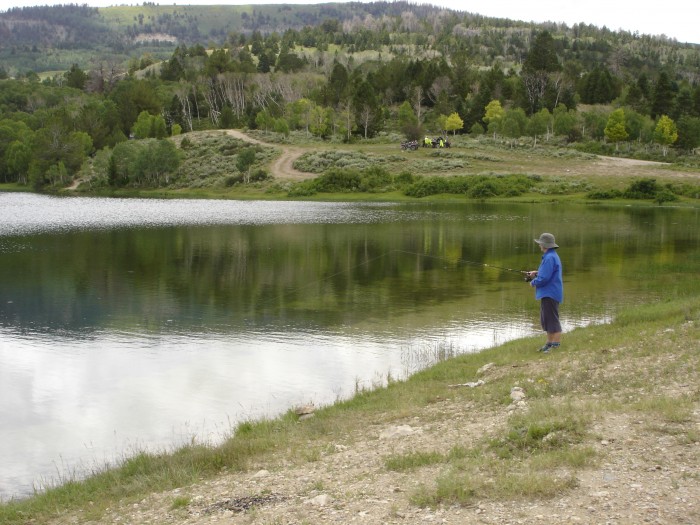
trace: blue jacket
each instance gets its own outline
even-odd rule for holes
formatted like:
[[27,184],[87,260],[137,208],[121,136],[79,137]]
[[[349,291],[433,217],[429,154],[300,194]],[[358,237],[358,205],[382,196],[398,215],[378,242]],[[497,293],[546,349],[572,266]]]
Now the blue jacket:
[[563,291],[562,268],[561,262],[555,248],[549,248],[542,256],[541,263],[538,269],[538,274],[536,278],[531,281],[531,286],[536,287],[536,299],[541,299],[544,297],[549,297],[560,303],[563,301]]

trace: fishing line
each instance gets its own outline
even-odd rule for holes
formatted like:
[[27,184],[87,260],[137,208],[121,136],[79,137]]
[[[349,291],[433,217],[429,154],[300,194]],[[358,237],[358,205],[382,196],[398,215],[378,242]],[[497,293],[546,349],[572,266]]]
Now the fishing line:
[[[341,275],[347,274],[358,268],[368,265],[373,262],[381,259],[393,253],[399,253],[446,261],[454,261],[456,260],[446,257],[422,253],[399,249],[392,249],[353,265],[321,278],[292,288],[285,292],[279,292],[274,297],[270,297],[259,303],[264,307],[271,306],[274,302],[279,300],[280,296],[286,293],[292,292],[299,292],[305,289],[319,284]],[[463,259],[460,258],[455,262],[481,267],[489,268],[525,275],[526,271]]]
[[291,293],[298,292],[332,279],[343,274],[347,274],[360,267],[368,265],[377,260],[384,258],[394,250],[389,250],[377,256],[370,258],[326,276],[309,282],[305,284],[296,286],[287,290],[286,292],[279,292],[273,297],[267,298],[269,299],[260,302],[265,308],[267,302],[271,305],[274,301],[278,301],[281,296],[286,293]]
[[[527,271],[514,269],[490,264],[471,261],[464,259],[460,258],[456,260],[458,262],[475,266],[492,268],[504,271],[514,272],[522,275],[528,273]],[[404,250],[397,249],[392,251],[399,252],[430,258],[441,260],[449,261],[453,261],[455,260],[443,256],[439,256],[427,254],[422,254],[417,252],[413,252]]]

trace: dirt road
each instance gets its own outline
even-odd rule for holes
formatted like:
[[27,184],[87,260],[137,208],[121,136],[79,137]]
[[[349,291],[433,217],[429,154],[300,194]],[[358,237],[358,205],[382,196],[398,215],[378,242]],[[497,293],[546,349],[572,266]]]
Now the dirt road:
[[302,172],[297,170],[293,167],[295,161],[304,153],[304,149],[277,145],[264,142],[249,136],[238,130],[229,129],[226,133],[235,138],[254,144],[258,144],[282,149],[282,154],[270,165],[270,171],[274,178],[285,180],[292,180],[296,181],[314,177],[316,174]]

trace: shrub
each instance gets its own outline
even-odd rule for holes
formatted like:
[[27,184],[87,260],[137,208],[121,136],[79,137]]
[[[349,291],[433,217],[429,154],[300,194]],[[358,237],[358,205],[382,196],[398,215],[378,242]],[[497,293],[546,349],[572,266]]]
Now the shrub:
[[482,135],[485,133],[484,127],[480,124],[480,123],[476,122],[471,126],[470,130],[470,134],[475,136]]
[[388,171],[381,167],[376,166],[368,169],[362,173],[360,185],[360,190],[366,192],[375,191],[381,188],[384,188],[392,183],[391,176]]
[[654,200],[658,204],[662,204],[666,202],[673,202],[678,200],[678,196],[673,193],[669,188],[664,188],[657,192]]
[[446,179],[442,177],[422,177],[412,184],[404,191],[405,195],[415,197],[422,197],[444,193],[449,193],[449,185]]
[[329,193],[332,192],[347,192],[359,190],[362,179],[360,172],[356,170],[335,168],[329,170],[314,180],[316,191]]
[[614,190],[596,190],[592,191],[587,194],[587,198],[597,200],[603,200],[619,198],[623,195],[621,191],[612,189]]
[[237,184],[243,183],[243,175],[241,174],[236,174],[238,175],[233,175],[225,177],[224,182],[224,186],[227,187],[231,187]]
[[415,176],[411,173],[407,171],[403,171],[395,177],[395,183],[400,185],[404,185],[411,184],[415,181]]
[[306,197],[314,195],[317,193],[314,181],[304,181],[294,185],[289,189],[288,194],[291,197]]
[[499,195],[501,193],[500,189],[494,180],[489,179],[478,182],[469,190],[468,195],[473,198],[483,199]]
[[501,185],[501,194],[504,194],[508,196],[518,196],[531,190],[535,185],[536,180],[541,181],[541,177],[534,178],[521,174],[513,174],[498,178]]
[[700,186],[698,186],[686,183],[681,184],[677,183],[670,183],[666,184],[666,188],[670,191],[677,196],[683,196],[695,199],[700,199]]
[[253,172],[250,177],[250,182],[259,182],[267,180],[271,178],[269,174],[269,173],[262,169],[258,169]]
[[655,198],[658,191],[659,191],[659,187],[655,179],[651,178],[641,179],[633,182],[624,193],[624,197],[632,199],[651,199]]
[[469,177],[463,176],[457,176],[447,179],[449,187],[449,193],[456,194],[467,194],[472,183],[473,179],[471,181]]

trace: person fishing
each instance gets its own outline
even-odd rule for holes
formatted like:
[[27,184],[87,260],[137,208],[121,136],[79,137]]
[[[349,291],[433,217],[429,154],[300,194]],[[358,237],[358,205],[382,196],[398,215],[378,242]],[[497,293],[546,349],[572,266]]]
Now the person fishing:
[[542,328],[547,333],[547,342],[538,350],[544,353],[548,353],[553,349],[560,348],[562,330],[559,318],[559,306],[563,299],[562,263],[556,250],[560,247],[556,244],[554,235],[550,233],[542,233],[538,239],[534,239],[543,253],[538,270],[526,272],[526,279],[535,290],[536,299],[540,301],[540,320]]

